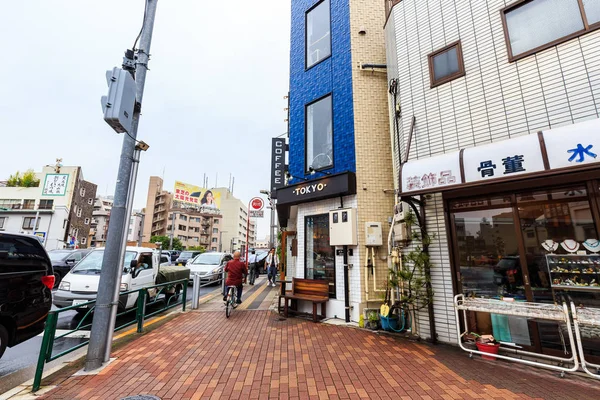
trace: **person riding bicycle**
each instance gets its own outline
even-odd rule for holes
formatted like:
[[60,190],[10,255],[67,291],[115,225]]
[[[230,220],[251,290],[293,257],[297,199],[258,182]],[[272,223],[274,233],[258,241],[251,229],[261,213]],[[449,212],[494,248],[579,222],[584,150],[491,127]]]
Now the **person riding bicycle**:
[[248,274],[248,270],[245,264],[239,260],[241,255],[240,251],[235,251],[233,256],[234,258],[233,260],[229,261],[225,267],[225,271],[228,275],[225,284],[225,290],[223,294],[223,301],[227,301],[227,287],[231,286],[235,286],[237,289],[237,296],[236,303],[241,304],[243,285],[242,285],[246,275]]

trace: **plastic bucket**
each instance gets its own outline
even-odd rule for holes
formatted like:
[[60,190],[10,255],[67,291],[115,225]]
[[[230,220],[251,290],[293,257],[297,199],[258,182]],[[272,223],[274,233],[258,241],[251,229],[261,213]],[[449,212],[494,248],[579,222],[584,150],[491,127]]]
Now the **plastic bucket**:
[[381,324],[383,330],[390,331],[399,331],[399,326],[398,317],[394,315],[395,316],[388,317],[380,316]]
[[[499,350],[500,344],[499,344],[498,344],[476,343],[478,350],[482,352],[493,354],[498,354]],[[490,356],[482,355],[482,358],[488,360],[496,360],[496,357]]]

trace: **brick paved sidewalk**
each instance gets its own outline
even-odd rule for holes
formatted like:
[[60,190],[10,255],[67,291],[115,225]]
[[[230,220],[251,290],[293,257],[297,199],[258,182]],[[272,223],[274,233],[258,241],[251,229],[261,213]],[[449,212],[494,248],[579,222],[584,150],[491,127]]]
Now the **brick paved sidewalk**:
[[600,399],[600,382],[573,376],[563,379],[550,372],[507,363],[468,359],[466,354],[448,346],[432,346],[356,329],[314,323],[298,319],[281,320],[278,315],[268,311],[235,310],[230,319],[225,318],[224,312],[192,312],[184,314],[162,327],[136,340],[116,352],[117,359],[98,375],[70,377],[60,382],[52,382],[60,386],[41,398],[54,400],[69,399],[117,399],[134,394],[152,394],[164,399],[268,399],[345,399],[363,398],[386,399]]

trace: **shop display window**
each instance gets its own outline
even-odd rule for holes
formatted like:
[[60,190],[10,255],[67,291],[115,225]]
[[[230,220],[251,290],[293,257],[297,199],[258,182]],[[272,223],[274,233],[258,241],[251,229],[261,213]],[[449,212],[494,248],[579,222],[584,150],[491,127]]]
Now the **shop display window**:
[[329,294],[331,298],[335,298],[336,294],[335,289],[335,254],[334,249],[329,243],[329,214],[320,214],[322,215],[307,216],[305,219],[305,238],[306,242],[305,249],[305,279],[325,280],[329,282]]

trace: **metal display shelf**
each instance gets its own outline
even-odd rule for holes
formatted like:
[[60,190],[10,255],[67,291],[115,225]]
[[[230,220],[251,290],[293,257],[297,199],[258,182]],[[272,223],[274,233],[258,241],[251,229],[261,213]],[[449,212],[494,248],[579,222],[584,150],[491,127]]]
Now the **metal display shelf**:
[[[574,329],[577,341],[577,347],[580,356],[582,369],[589,375],[597,379],[600,379],[600,365],[587,362],[584,355],[580,325],[596,327],[600,327],[600,309],[590,308],[576,307],[572,301],[570,304],[573,318]],[[591,372],[589,368],[590,367],[596,368],[596,373]]]
[[547,254],[546,257],[547,268],[550,275],[551,287],[554,289],[558,289],[576,291],[600,291],[600,256],[597,254]]
[[[565,324],[573,355],[569,358],[564,358],[509,348],[499,347],[503,350],[519,355],[528,356],[558,362],[558,365],[523,359],[503,354],[493,355],[498,358],[553,370],[560,371],[562,377],[567,372],[573,372],[580,368],[576,349],[578,348],[575,342],[568,308],[566,302],[561,305],[521,302],[510,302],[492,299],[465,297],[462,293],[454,297],[454,305],[458,336],[458,344],[460,348],[470,353],[471,358],[473,354],[491,356],[488,353],[466,348],[462,340],[468,333],[467,311],[482,312],[545,320],[557,321]],[[461,334],[460,315],[462,311],[465,330]],[[563,366],[563,364],[572,365],[571,367]]]

